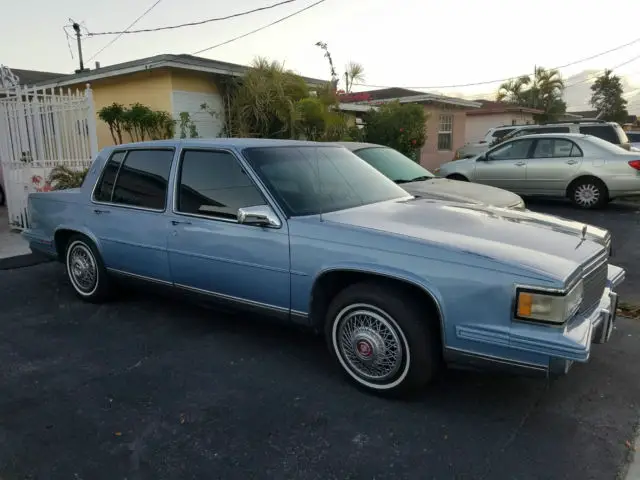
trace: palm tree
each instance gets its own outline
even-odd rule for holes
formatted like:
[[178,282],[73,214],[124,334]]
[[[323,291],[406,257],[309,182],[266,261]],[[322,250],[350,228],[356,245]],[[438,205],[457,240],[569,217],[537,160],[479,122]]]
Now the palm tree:
[[232,103],[233,130],[234,135],[264,138],[293,138],[295,134],[295,123],[297,116],[296,101],[309,96],[308,87],[303,79],[289,70],[285,69],[283,64],[276,61],[271,62],[264,58],[258,56],[254,61],[251,67],[243,78],[240,85],[234,95]]
[[506,102],[521,104],[524,100],[523,94],[526,90],[526,87],[532,82],[529,76],[524,75],[516,79],[512,79],[500,85],[496,98],[497,101],[508,101]]
[[364,68],[361,64],[356,62],[350,61],[345,68],[345,89],[346,93],[351,93],[352,88],[354,83],[363,83],[365,80]]
[[536,67],[534,77],[524,76],[504,82],[499,88],[496,98],[499,101],[507,101],[525,107],[540,109],[544,113],[534,116],[535,121],[546,121],[554,118],[566,111],[566,103],[562,100],[562,96],[565,84],[558,70],[554,69],[546,69],[542,67]]

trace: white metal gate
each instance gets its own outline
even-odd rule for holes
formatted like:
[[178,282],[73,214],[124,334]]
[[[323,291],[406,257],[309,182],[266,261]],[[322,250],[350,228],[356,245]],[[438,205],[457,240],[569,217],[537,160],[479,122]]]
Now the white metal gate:
[[81,169],[89,167],[98,150],[95,114],[91,89],[87,83],[85,91],[17,86],[0,90],[0,157],[10,226],[20,229],[27,228],[29,224],[27,213],[27,195],[32,192],[49,190],[51,186],[47,180],[52,169],[61,164],[73,169]]

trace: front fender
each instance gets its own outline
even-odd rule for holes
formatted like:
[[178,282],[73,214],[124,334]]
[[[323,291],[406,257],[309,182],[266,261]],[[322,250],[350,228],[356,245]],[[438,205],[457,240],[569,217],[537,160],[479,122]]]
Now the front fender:
[[436,286],[426,279],[416,275],[409,271],[392,267],[386,265],[382,266],[356,262],[340,262],[340,263],[325,266],[315,274],[312,284],[312,292],[320,279],[327,274],[338,271],[344,271],[362,273],[383,277],[390,279],[402,281],[413,285],[419,288],[432,298],[437,307],[440,319],[441,331],[444,337],[445,328],[444,321],[446,316],[445,303],[441,293]]

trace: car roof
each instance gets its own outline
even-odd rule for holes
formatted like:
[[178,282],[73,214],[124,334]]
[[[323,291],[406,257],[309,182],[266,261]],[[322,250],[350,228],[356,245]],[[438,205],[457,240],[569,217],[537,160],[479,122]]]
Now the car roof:
[[106,147],[110,149],[156,147],[175,147],[179,146],[186,147],[233,147],[241,149],[255,147],[299,146],[336,146],[335,143],[292,140],[264,139],[253,138],[210,138],[208,139],[182,139],[158,140],[130,143]]
[[534,134],[512,138],[515,140],[528,139],[535,138],[556,137],[579,138],[585,138],[593,135],[578,133],[568,133],[560,132],[556,133],[550,132],[552,133],[546,133]]

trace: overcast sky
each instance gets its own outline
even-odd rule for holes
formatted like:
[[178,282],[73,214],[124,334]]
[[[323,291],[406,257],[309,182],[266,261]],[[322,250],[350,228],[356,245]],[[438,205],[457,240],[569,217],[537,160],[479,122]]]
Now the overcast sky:
[[[472,83],[504,78],[531,72],[535,65],[554,67],[602,52],[640,37],[640,3],[636,0],[612,0],[588,3],[583,0],[538,0],[531,2],[500,0],[326,0],[320,5],[256,34],[202,54],[213,59],[246,64],[258,55],[286,62],[286,66],[304,75],[321,78],[328,78],[328,66],[320,49],[313,45],[320,40],[327,42],[339,72],[349,59],[363,63],[367,84],[384,86],[423,87]],[[0,62],[11,67],[69,73],[77,67],[76,44],[68,45],[63,30],[70,17],[83,24],[91,32],[122,30],[153,4],[156,0],[58,0],[54,2],[24,0],[11,3],[11,15],[6,8],[0,18],[3,40],[0,44]],[[161,53],[192,53],[263,25],[311,4],[317,0],[297,0],[292,3],[262,12],[227,21],[163,32],[125,35],[89,63],[99,60],[103,66]],[[163,0],[133,28],[149,28],[217,17],[272,4],[279,0]],[[640,55],[640,41],[624,49],[562,70],[565,77],[590,69],[609,68]],[[86,60],[114,37],[100,36],[83,39]],[[640,58],[615,71],[640,85]],[[497,84],[443,90],[466,95],[496,90]]]

